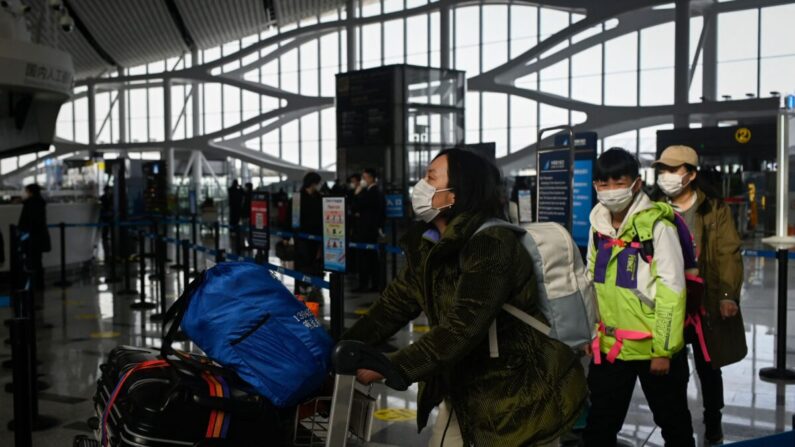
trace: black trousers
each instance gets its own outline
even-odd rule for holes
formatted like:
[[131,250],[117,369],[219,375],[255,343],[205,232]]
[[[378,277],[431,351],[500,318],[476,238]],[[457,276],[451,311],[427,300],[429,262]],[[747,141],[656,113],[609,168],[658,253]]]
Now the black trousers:
[[378,252],[374,250],[358,250],[358,256],[357,263],[359,274],[359,287],[364,288],[380,288],[380,282],[379,278],[380,274],[380,264]]
[[616,445],[618,433],[622,428],[631,400],[637,378],[639,379],[656,424],[660,427],[666,447],[695,447],[690,413],[687,402],[687,387],[689,371],[685,349],[671,359],[669,374],[662,376],[652,375],[649,371],[651,361],[628,361],[616,360],[612,364],[603,357],[602,365],[596,365],[592,362],[589,369],[588,384],[591,395],[591,408],[583,438],[587,447],[608,447]]
[[703,403],[703,422],[707,426],[708,430],[719,427],[721,420],[721,411],[724,406],[724,402],[722,373],[720,369],[714,369],[711,364],[705,360],[697,335],[692,327],[688,327],[685,331],[685,341],[690,344],[693,351],[696,370],[699,379]]

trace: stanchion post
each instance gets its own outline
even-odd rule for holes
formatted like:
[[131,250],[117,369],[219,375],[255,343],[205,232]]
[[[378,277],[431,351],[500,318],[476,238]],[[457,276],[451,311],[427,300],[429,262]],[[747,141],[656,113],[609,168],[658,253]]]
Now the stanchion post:
[[65,288],[71,286],[71,282],[67,281],[66,276],[66,239],[65,237],[66,225],[63,221],[58,224],[59,230],[60,256],[60,281],[56,282],[54,285],[58,287]]
[[225,262],[225,250],[221,249],[217,250],[216,249],[216,253],[215,262],[218,263],[216,264]]
[[145,283],[146,277],[146,265],[145,260],[146,256],[145,249],[146,245],[145,240],[145,233],[143,230],[139,230],[138,234],[139,240],[139,285],[139,301],[131,305],[131,309],[142,310],[153,308],[153,304],[146,302],[146,287]]
[[114,218],[111,228],[110,248],[109,263],[109,269],[110,267],[109,275],[106,279],[106,283],[111,283],[119,281],[116,270],[116,265],[118,237],[117,233],[118,225],[117,227],[118,220]]
[[[183,290],[186,289],[190,281],[190,266],[188,262],[185,262],[182,267],[183,267]],[[189,260],[191,244],[190,244],[189,240],[186,239],[181,241],[182,259]]]
[[[15,290],[21,286],[21,271],[22,271],[19,258],[19,250],[18,229],[16,225],[9,225],[9,259],[10,277],[9,281],[11,285],[11,291]],[[11,298],[15,317],[22,317],[23,310],[22,309],[22,298],[12,293]]]
[[129,248],[129,244],[130,234],[129,227],[125,226],[123,229],[124,236],[122,246],[123,244],[124,272],[124,289],[116,293],[120,295],[135,295],[139,292],[132,288],[132,283],[130,265],[130,259],[131,251]]
[[330,327],[331,335],[334,340],[339,340],[344,330],[344,320],[345,316],[344,312],[344,274],[337,272],[330,273],[330,292],[331,322]]
[[[182,263],[186,261],[185,259],[181,257],[180,248],[178,245],[175,250],[175,259],[176,259],[175,263],[170,266],[173,269],[178,270],[182,269]],[[179,217],[178,210],[175,214],[176,218],[175,238],[177,241],[181,241],[181,223]]]
[[787,302],[788,280],[788,271],[789,249],[785,248],[778,248],[776,253],[778,268],[778,276],[777,280],[778,286],[777,315],[776,338],[776,362],[774,367],[762,368],[759,373],[760,377],[764,379],[786,382],[795,382],[795,370],[787,369],[786,362],[787,349],[786,345],[787,333]]
[[[30,320],[30,327],[27,333],[27,343],[30,354],[28,358],[31,386],[31,398],[30,402],[32,417],[32,430],[36,431],[48,429],[58,425],[58,420],[49,416],[40,415],[38,401],[39,391],[49,388],[49,384],[37,379],[38,377],[37,345],[36,326],[36,312],[33,294],[29,287],[16,292],[24,304],[22,317]],[[31,287],[33,282],[31,279]]]
[[159,313],[151,315],[150,319],[154,321],[158,321],[163,319],[167,311],[166,294],[166,274],[165,269],[167,250],[167,246],[163,237],[158,235],[156,238],[156,258],[158,281],[159,309]]
[[217,221],[213,223],[213,226],[214,248],[216,252],[220,251],[220,225]]
[[30,347],[31,328],[34,323],[28,318],[13,318],[7,321],[10,331],[12,354],[14,393],[13,397],[14,419],[8,424],[9,428],[14,430],[15,447],[32,447],[33,418],[34,386],[35,377],[30,369],[31,364],[35,362],[32,358]]
[[[235,253],[240,256],[242,256],[243,245],[242,240],[242,231],[241,226],[242,225],[238,224],[234,226],[235,240]],[[231,226],[230,229],[231,231]]]
[[[198,221],[197,216],[194,212],[191,216],[191,241],[194,246],[197,245],[198,235]],[[193,259],[192,261],[195,271],[198,272],[198,260],[197,253],[194,249],[193,255]],[[188,261],[186,260],[183,262],[188,263]]]

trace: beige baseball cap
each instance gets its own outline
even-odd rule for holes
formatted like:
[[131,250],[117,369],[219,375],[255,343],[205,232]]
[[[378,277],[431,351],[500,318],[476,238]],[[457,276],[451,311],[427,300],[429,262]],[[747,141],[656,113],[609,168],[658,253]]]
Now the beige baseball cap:
[[686,164],[696,167],[699,165],[698,155],[694,149],[688,146],[680,145],[674,145],[666,148],[662,153],[659,159],[653,162],[651,166],[663,165],[671,167],[677,167]]

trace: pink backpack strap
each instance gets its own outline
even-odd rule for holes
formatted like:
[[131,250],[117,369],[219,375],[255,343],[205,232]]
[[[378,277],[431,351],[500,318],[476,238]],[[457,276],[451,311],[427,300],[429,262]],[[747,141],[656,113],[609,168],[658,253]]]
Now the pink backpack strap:
[[[687,315],[685,322],[685,327],[689,326],[693,326],[696,333],[701,350],[704,358],[706,362],[711,362],[711,358],[708,352],[704,334],[702,321],[700,313],[696,313]],[[704,310],[702,306],[701,312],[704,313]]]

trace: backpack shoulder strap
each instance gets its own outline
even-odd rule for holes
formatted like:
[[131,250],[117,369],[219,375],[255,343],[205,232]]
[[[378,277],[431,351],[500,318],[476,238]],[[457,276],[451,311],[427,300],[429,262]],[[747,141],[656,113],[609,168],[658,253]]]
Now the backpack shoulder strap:
[[[505,303],[502,307],[503,310],[515,317],[529,326],[548,336],[551,332],[552,328],[546,324],[511,304]],[[473,236],[484,230],[494,227],[499,227],[509,229],[519,234],[526,235],[528,230],[520,226],[515,225],[500,219],[489,219],[480,226],[473,234]],[[497,338],[496,319],[491,325],[489,329],[489,339],[490,355],[493,359],[499,357],[499,351]]]
[[496,218],[492,218],[485,221],[473,234],[473,236],[489,228],[496,227],[504,228],[512,230],[518,233],[525,233],[528,231],[526,229],[520,226],[511,223],[501,219]]

